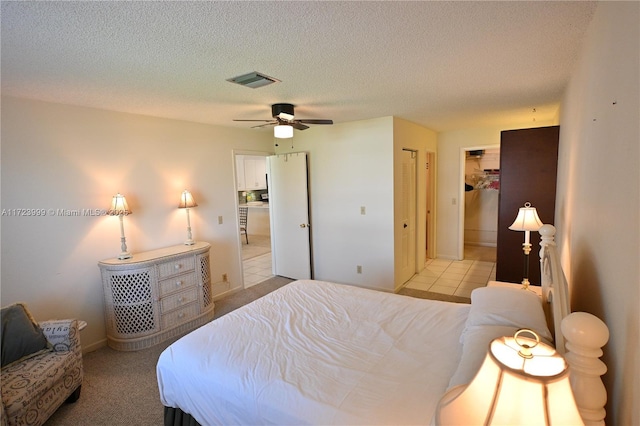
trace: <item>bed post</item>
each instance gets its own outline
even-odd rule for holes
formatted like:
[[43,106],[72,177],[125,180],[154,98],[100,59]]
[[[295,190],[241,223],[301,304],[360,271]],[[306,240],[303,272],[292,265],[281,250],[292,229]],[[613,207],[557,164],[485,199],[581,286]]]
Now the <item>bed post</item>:
[[598,318],[586,312],[574,312],[564,318],[561,325],[562,333],[566,340],[567,353],[564,355],[570,369],[570,380],[577,406],[586,426],[597,425],[603,425],[606,412],[604,408],[607,400],[606,390],[600,377],[607,371],[607,367],[599,358],[603,354],[601,347],[605,345],[609,338],[609,331],[606,325]]

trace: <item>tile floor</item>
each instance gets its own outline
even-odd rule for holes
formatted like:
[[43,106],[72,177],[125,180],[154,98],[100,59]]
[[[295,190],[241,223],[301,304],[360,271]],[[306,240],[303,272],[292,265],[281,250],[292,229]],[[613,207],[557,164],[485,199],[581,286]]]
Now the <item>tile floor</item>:
[[465,260],[459,261],[440,259],[429,259],[426,264],[426,268],[420,273],[415,275],[404,287],[420,290],[464,297],[470,297],[471,291],[476,288],[486,286],[487,282],[495,279],[495,248],[481,248],[475,247],[469,250],[465,249]]
[[248,288],[272,277],[273,277],[272,270],[272,263],[271,252],[248,259],[243,261],[244,277],[244,284],[245,288]]
[[[465,297],[469,297],[472,290],[486,285],[488,281],[495,280],[495,248],[473,247],[465,247],[465,260],[459,261],[440,259],[429,259],[424,270],[415,276],[404,286],[409,288]],[[245,289],[272,277],[271,252],[263,254],[243,261]]]

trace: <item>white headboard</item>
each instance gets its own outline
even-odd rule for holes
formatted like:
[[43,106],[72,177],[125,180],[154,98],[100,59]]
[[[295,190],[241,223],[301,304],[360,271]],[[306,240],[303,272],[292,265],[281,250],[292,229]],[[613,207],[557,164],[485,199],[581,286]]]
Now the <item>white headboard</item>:
[[540,258],[542,293],[543,304],[549,326],[554,334],[554,338],[556,349],[559,353],[564,355],[566,350],[564,337],[561,328],[561,323],[563,319],[571,313],[567,281],[562,268],[556,244],[554,240],[556,230],[553,225],[545,224],[540,228],[541,242]]

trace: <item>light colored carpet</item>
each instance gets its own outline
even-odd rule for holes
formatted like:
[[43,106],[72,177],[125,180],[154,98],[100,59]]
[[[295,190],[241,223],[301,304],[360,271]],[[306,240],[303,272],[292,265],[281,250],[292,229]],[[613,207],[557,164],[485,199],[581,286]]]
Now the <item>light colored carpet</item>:
[[[116,351],[106,346],[83,356],[84,376],[80,399],[74,404],[63,404],[44,426],[112,425],[159,426],[163,424],[163,407],[160,401],[155,368],[161,352],[178,338],[174,338],[147,349],[131,352]],[[282,277],[275,277],[264,282],[215,302],[215,319],[293,281]]]
[[[147,349],[133,352],[122,352],[106,347],[84,355],[84,377],[80,399],[76,403],[63,405],[44,425],[48,426],[92,425],[96,426],[111,425],[159,426],[163,424],[163,407],[160,401],[155,368],[161,352],[177,338]],[[216,301],[215,316],[217,318],[230,312],[293,281],[282,277],[274,277],[252,287]],[[415,297],[461,302],[461,298],[416,290],[404,291],[400,293]]]

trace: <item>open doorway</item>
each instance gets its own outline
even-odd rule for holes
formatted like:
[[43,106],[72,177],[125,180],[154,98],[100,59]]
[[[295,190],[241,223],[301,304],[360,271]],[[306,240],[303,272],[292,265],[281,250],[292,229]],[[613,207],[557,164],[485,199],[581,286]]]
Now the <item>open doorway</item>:
[[239,151],[234,153],[234,161],[236,180],[238,221],[240,225],[239,230],[244,288],[250,287],[273,277],[272,270],[269,195],[266,173],[266,158],[271,153],[261,152]]
[[476,260],[496,263],[498,206],[500,183],[500,146],[484,146],[480,147],[464,148],[461,152],[461,181],[464,185],[461,189],[460,204],[460,229],[459,254],[461,259]]

